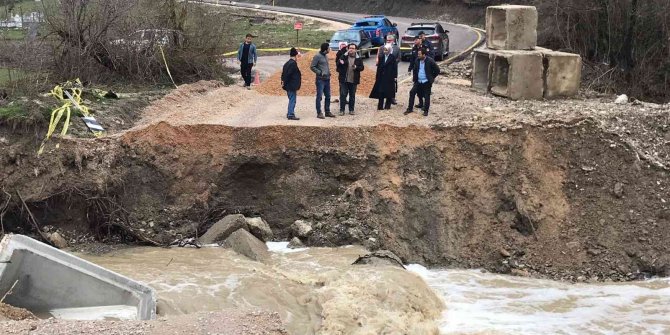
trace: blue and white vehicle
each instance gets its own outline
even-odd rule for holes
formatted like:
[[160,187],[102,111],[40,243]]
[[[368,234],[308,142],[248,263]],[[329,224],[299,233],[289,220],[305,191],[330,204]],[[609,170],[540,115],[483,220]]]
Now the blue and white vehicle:
[[350,29],[363,30],[370,39],[373,46],[380,46],[384,44],[387,35],[395,35],[397,40],[398,34],[397,24],[391,22],[389,19],[382,15],[373,15],[375,16],[370,16],[357,20]]

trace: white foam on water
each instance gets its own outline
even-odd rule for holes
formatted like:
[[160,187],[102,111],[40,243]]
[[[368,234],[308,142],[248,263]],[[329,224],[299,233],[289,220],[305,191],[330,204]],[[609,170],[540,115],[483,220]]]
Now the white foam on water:
[[442,334],[461,334],[487,332],[504,334],[670,334],[670,282],[669,278],[637,283],[611,284],[572,284],[547,280],[513,277],[486,273],[476,270],[430,270],[420,265],[412,264],[406,268],[422,277],[445,301],[447,308],[444,312],[440,327]]
[[58,319],[73,320],[104,320],[108,319],[123,320],[133,320],[137,319],[137,309],[135,306],[121,305],[112,305],[108,306],[85,307],[77,308],[66,308],[49,310],[49,313]]
[[288,246],[289,242],[266,242],[267,245],[270,252],[279,253],[290,253],[301,252],[307,250],[309,249],[307,248],[298,248],[294,249],[288,248]]

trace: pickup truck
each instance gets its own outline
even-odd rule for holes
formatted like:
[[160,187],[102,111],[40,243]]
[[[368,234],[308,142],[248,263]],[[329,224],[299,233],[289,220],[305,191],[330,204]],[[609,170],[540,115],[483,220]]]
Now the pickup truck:
[[396,40],[399,35],[397,27],[397,24],[393,23],[384,16],[382,15],[375,15],[373,16],[367,16],[356,21],[350,29],[355,30],[362,30],[367,34],[371,41],[373,46],[380,46],[384,44],[386,36],[391,34],[396,36]]

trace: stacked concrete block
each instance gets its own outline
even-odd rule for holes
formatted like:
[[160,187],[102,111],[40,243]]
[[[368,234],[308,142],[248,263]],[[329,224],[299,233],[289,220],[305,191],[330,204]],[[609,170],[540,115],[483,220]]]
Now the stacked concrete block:
[[531,6],[503,5],[501,6],[491,6],[487,8],[486,15],[487,47],[491,49],[500,50],[534,50],[537,44],[537,28],[538,16],[536,8]]
[[554,51],[537,47],[537,12],[534,6],[526,6],[504,5],[488,7],[486,16],[487,38],[487,47],[474,50],[473,56],[473,64],[472,87],[482,92],[486,92],[516,100],[567,97],[576,94],[581,80],[581,59],[578,55]]
[[549,51],[543,51],[544,63],[544,97],[549,99],[553,98],[568,97],[576,95],[580,86],[582,65],[582,61],[580,56],[576,54],[547,50]]

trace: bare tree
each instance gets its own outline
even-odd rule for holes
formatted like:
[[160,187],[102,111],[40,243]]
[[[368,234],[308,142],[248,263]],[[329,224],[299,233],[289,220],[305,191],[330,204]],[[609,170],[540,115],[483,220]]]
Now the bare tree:
[[59,37],[61,43],[57,49],[59,60],[59,67],[67,69],[77,68],[79,64],[85,63],[90,59],[111,70],[116,70],[117,67],[107,48],[110,30],[115,26],[120,24],[129,13],[137,4],[138,0],[61,0],[50,5],[45,11],[45,18],[51,32]]

